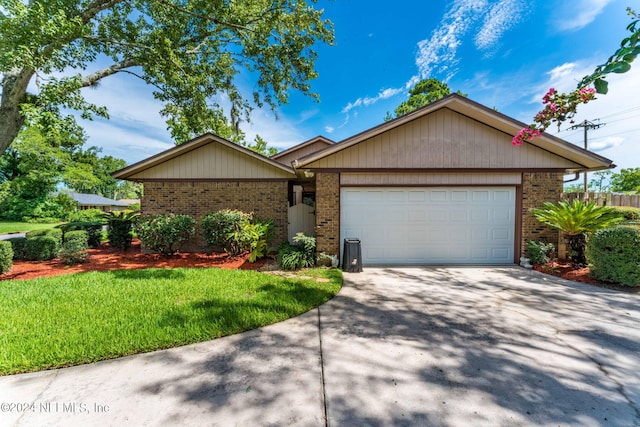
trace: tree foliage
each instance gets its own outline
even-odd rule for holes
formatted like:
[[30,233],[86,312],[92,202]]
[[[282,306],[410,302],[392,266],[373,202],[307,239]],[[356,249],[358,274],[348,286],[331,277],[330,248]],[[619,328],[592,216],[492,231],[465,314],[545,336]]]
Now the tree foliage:
[[46,218],[63,218],[76,207],[68,197],[54,194],[61,183],[71,190],[83,193],[92,193],[111,198],[136,198],[140,196],[141,184],[118,181],[111,177],[111,172],[126,166],[126,161],[109,156],[100,157],[100,150],[95,147],[84,148],[84,138],[78,139],[68,135],[63,135],[58,138],[46,137],[34,127],[26,127],[18,136],[15,143],[4,153],[0,156],[0,218],[16,220],[36,220]]
[[621,169],[620,173],[613,173],[611,176],[611,190],[617,192],[623,192],[640,193],[640,168],[635,168]]
[[[2,76],[2,97],[0,107],[0,154],[12,143],[26,121],[39,127],[47,134],[80,133],[80,128],[69,110],[76,111],[82,118],[109,117],[106,108],[88,103],[83,96],[80,89],[98,86],[101,79],[121,72],[136,76],[155,88],[153,94],[164,106],[161,112],[175,141],[182,142],[209,130],[231,139],[239,121],[247,116],[250,105],[248,98],[257,106],[267,104],[273,107],[287,102],[290,89],[312,95],[309,82],[316,77],[314,45],[318,42],[333,43],[333,30],[330,22],[322,19],[322,11],[311,7],[315,0],[251,0],[237,1],[185,0],[34,0],[30,1],[4,0],[0,9],[0,72]],[[238,76],[244,71],[243,79],[255,80],[252,96],[243,95],[238,86]],[[35,80],[38,93],[27,93],[27,87]],[[222,100],[231,104],[228,117],[223,113]],[[85,71],[107,63],[101,70]]]
[[[385,120],[390,120],[409,113],[426,105],[436,101],[450,94],[451,90],[447,84],[434,78],[420,80],[414,87],[409,90],[409,98],[398,106],[394,111],[394,115],[387,113]],[[457,93],[462,96],[468,96],[457,90]]]

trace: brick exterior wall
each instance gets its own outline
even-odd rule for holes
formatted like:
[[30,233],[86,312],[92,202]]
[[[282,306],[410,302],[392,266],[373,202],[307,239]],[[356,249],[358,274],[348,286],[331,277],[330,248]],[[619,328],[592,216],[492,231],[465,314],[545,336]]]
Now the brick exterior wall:
[[[288,185],[286,181],[226,182],[196,181],[182,181],[178,182],[144,182],[144,195],[141,200],[141,211],[142,215],[157,214],[188,214],[198,221],[206,214],[215,211],[226,209],[235,209],[247,212],[253,212],[255,217],[259,219],[273,219],[275,228],[274,244],[287,240],[288,214]],[[207,247],[202,236],[201,230],[197,227],[195,237],[178,248],[183,251],[206,251]]]
[[522,254],[525,254],[525,243],[529,240],[544,241],[552,243],[557,247],[559,242],[559,235],[558,231],[540,223],[529,211],[533,208],[541,208],[545,202],[557,203],[560,199],[563,183],[563,174],[553,173],[524,173],[522,187],[523,200],[522,205]]
[[340,194],[339,173],[316,173],[316,227],[317,249],[318,253],[324,252],[330,255],[338,255],[340,250]]

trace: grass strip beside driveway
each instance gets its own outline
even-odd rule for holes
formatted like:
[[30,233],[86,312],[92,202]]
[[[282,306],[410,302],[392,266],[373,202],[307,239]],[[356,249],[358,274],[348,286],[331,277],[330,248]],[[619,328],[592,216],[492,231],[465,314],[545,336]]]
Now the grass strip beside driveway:
[[307,270],[299,274],[312,278],[283,277],[251,271],[238,270],[177,268],[173,269],[150,269],[84,273],[32,280],[0,282],[0,375],[32,371],[74,365],[213,339],[278,322],[305,312],[331,299],[343,285],[341,271],[334,269]]
[[0,234],[11,233],[24,232],[43,229],[49,229],[54,228],[59,224],[55,223],[45,224],[37,223],[15,222],[8,222],[0,221]]

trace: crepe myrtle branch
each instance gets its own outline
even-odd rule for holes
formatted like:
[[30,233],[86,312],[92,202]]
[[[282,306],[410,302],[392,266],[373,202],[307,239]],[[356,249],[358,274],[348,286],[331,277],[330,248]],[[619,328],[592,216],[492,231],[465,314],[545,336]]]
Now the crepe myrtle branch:
[[608,93],[608,83],[605,79],[609,73],[625,73],[630,70],[631,64],[640,53],[640,24],[640,16],[628,7],[627,12],[632,18],[632,22],[626,27],[631,34],[620,42],[620,48],[603,64],[597,66],[593,73],[584,77],[578,84],[575,90],[567,94],[558,92],[552,87],[543,98],[544,108],[534,116],[534,123],[520,130],[512,140],[512,145],[519,146],[542,134],[552,123],[556,122],[559,128],[564,121],[572,119],[576,114],[578,105],[587,103],[595,99],[596,93],[604,95]]

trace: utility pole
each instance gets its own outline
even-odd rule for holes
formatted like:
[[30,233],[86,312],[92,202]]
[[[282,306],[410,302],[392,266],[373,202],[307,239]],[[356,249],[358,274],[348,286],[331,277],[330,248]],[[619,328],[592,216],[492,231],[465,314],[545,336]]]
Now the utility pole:
[[[596,129],[606,124],[596,124],[585,119],[582,123],[571,126],[569,129],[572,130],[582,127],[584,131],[584,148],[586,151],[588,144],[588,129]],[[583,172],[584,176],[584,193],[588,193],[587,171]]]

